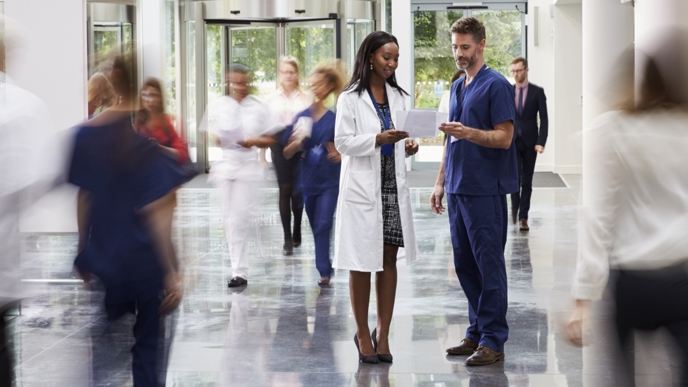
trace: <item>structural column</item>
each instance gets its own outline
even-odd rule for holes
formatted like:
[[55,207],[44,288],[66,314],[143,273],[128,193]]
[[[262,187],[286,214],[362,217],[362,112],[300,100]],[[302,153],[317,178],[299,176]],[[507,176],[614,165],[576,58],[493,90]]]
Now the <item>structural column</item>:
[[[634,11],[631,3],[622,3],[618,0],[582,0],[582,26],[583,134],[583,189],[586,185],[586,169],[595,167],[587,162],[585,131],[599,115],[614,108],[610,101],[609,90],[621,90],[613,81],[619,57],[632,45],[634,38]],[[583,348],[583,364],[584,386],[596,386],[605,384],[598,378],[614,369],[613,362],[618,360],[610,350],[613,346],[613,336],[606,326],[608,319],[601,319],[596,313],[589,323],[594,345]],[[595,312],[608,313],[608,306],[599,304]],[[585,190],[583,190],[583,206],[585,199]]]

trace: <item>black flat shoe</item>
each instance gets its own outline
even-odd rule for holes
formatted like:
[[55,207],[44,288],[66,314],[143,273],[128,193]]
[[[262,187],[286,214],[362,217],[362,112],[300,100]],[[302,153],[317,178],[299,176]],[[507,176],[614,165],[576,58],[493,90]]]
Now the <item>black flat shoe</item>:
[[326,286],[330,284],[330,278],[323,277],[318,281],[318,285],[321,286]]
[[295,237],[292,239],[293,243],[293,247],[296,248],[300,246],[302,242],[300,235],[297,237]]
[[354,336],[354,342],[358,351],[359,357],[359,361],[362,362],[367,363],[376,364],[380,361],[379,360],[377,355],[372,355],[368,356],[364,355],[360,352],[359,343],[356,333]]
[[238,277],[233,277],[228,283],[228,287],[236,287],[240,286],[245,285],[247,284],[247,280],[241,277],[236,276]]
[[[393,356],[390,354],[377,354],[377,356],[380,362],[391,363],[393,362]],[[374,348],[374,349],[377,353],[377,344],[376,331],[376,327],[372,333],[371,332],[371,337]]]

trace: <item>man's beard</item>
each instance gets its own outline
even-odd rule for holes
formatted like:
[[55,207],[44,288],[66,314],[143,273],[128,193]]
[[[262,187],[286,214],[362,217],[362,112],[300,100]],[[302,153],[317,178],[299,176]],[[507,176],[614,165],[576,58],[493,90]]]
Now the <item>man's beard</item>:
[[[462,70],[465,70],[469,68],[473,65],[478,61],[478,53],[476,52],[474,56],[470,58],[463,57],[459,57],[459,60],[456,61],[457,67]],[[461,59],[467,62],[467,65],[463,66],[460,63]]]

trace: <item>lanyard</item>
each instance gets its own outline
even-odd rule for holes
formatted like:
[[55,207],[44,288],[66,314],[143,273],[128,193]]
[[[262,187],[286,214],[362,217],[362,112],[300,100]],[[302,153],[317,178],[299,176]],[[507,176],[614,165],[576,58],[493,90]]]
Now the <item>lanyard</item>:
[[[390,129],[391,125],[391,105],[388,98],[386,88],[385,86],[384,91],[385,99],[388,105],[388,109],[386,110],[386,114],[383,114],[370,88],[367,90],[369,94],[371,100],[375,108],[377,114],[379,118],[382,122],[385,131]],[[389,155],[393,154],[393,144],[382,144],[381,147],[382,155]]]

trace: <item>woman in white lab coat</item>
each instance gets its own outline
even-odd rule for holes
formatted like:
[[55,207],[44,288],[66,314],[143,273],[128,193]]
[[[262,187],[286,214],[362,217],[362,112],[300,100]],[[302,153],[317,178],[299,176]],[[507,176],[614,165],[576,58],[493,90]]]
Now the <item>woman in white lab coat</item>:
[[[383,31],[376,31],[366,37],[358,52],[351,80],[338,100],[335,130],[335,146],[342,155],[340,190],[336,219],[334,268],[350,270],[349,280],[352,307],[357,326],[357,332],[354,340],[359,351],[359,361],[372,363],[392,361],[388,340],[388,334],[394,307],[397,279],[396,264],[398,258],[405,258],[407,264],[415,262],[419,254],[413,226],[412,212],[406,175],[405,158],[418,152],[418,144],[408,137],[408,133],[394,130],[395,112],[406,109],[404,100],[407,93],[397,85],[394,73],[398,65],[399,47],[395,37]],[[367,323],[371,283],[370,272],[376,272],[377,326],[371,337]]]

